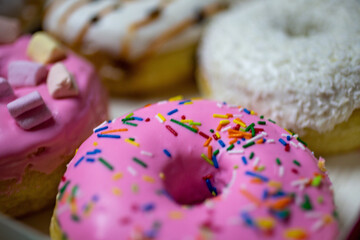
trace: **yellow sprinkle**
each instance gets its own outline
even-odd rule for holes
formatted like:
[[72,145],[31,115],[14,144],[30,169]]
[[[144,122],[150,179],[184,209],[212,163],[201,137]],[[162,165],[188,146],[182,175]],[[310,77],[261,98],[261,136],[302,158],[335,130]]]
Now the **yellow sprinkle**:
[[228,120],[221,120],[220,123],[222,125],[226,125],[230,123],[230,121]]
[[226,115],[217,114],[213,114],[213,117],[216,118],[224,118],[228,119],[230,117]]
[[295,240],[303,239],[307,238],[307,234],[306,231],[301,228],[291,228],[287,230],[285,230],[284,234],[285,238],[290,239],[297,239]]
[[214,164],[206,155],[202,153],[201,156],[201,157],[211,165],[215,165]]
[[175,220],[182,219],[183,217],[183,216],[182,212],[178,211],[170,211],[169,216],[170,218]]
[[77,153],[79,149],[77,148],[75,151],[75,155]]
[[240,125],[241,126],[245,128],[246,128],[246,124],[245,124],[242,122],[236,119],[234,119],[233,122]]
[[267,231],[273,229],[275,227],[275,223],[274,219],[273,219],[269,217],[266,217],[262,218],[257,218],[256,221],[257,226],[262,230]]
[[119,188],[115,187],[112,188],[112,193],[117,196],[120,196],[121,194],[121,190]]
[[125,139],[125,142],[129,143],[137,147],[141,146],[140,145],[140,144],[136,142],[129,139]]
[[293,133],[289,130],[285,128],[283,129],[286,131],[291,135],[293,135]]
[[192,102],[188,102],[184,103],[184,105],[189,105],[194,103]]
[[165,179],[165,175],[162,171],[161,173],[160,171],[159,176],[161,179]]
[[252,109],[250,112],[251,115],[256,115],[256,114]]
[[238,165],[234,165],[233,169],[234,167],[234,169],[238,169]]
[[332,216],[328,214],[327,214],[323,216],[323,219],[324,223],[328,224],[332,222],[333,220]]
[[154,183],[155,181],[155,179],[150,176],[146,175],[143,175],[142,178],[143,180],[150,183]]
[[77,208],[76,203],[75,201],[71,201],[70,205],[70,209],[72,213],[76,213],[77,212]]
[[183,96],[181,95],[179,95],[177,96],[172,97],[168,100],[171,101],[176,101],[184,99],[183,98]]
[[96,146],[98,145],[98,142],[93,142],[93,145]]
[[112,178],[113,180],[117,180],[122,178],[123,176],[123,174],[119,172],[117,173],[115,173]]
[[166,121],[165,117],[160,113],[158,113],[157,115],[164,123]]
[[319,161],[318,162],[318,167],[322,172],[326,172],[327,171],[325,165],[325,160],[324,159],[320,157]]
[[277,189],[281,189],[282,187],[282,183],[280,182],[270,180],[268,183],[269,188],[270,187],[273,187]]
[[186,119],[185,120],[181,120],[182,123],[192,123],[193,121],[194,120]]

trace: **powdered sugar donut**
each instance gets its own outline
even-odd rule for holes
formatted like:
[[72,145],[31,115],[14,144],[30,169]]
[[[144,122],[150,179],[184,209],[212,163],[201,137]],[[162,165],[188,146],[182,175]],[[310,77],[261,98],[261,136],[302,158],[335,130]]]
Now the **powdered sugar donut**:
[[192,78],[195,55],[195,47],[201,34],[205,22],[211,16],[227,7],[229,0],[169,0],[127,1],[112,0],[108,1],[52,0],[47,8],[44,23],[44,28],[89,58],[97,67],[101,76],[111,92],[118,94],[128,94],[151,93],[155,91],[162,90]]
[[277,0],[273,1],[255,1],[224,14],[213,21],[206,32],[200,52],[199,82],[206,96],[248,106],[276,120],[281,126],[292,129],[302,135],[316,153],[328,153],[348,150],[360,146],[360,140],[356,137],[360,132],[360,44],[360,3],[354,0],[338,1],[318,0],[314,1],[298,0],[294,1]]
[[[44,33],[37,33],[31,38],[27,36],[22,37],[12,44],[6,45],[0,45],[0,187],[0,211],[9,215],[17,216],[37,210],[52,203],[56,193],[57,186],[64,172],[66,163],[72,158],[76,149],[80,144],[91,132],[94,127],[107,118],[106,95],[92,66],[87,62],[73,53],[64,49]],[[53,62],[45,64],[49,61]]]
[[51,235],[53,239],[227,239],[238,239],[245,235],[247,239],[337,239],[338,225],[334,217],[334,206],[330,182],[325,172],[323,159],[317,160],[297,136],[282,129],[269,120],[256,116],[253,111],[235,106],[204,100],[171,100],[150,105],[97,127],[92,135],[80,147],[76,155],[70,163],[59,188],[59,192],[51,226]]

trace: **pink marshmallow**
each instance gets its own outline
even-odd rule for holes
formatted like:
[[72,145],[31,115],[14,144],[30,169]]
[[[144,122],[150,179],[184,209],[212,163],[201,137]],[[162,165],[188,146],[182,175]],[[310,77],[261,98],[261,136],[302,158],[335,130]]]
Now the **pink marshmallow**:
[[74,96],[78,95],[78,90],[76,82],[73,76],[69,73],[64,64],[60,63],[55,63],[51,68],[48,75],[47,80],[47,84],[48,90],[50,94],[53,98],[62,98],[67,97]]
[[30,110],[45,104],[41,96],[38,91],[34,91],[30,93],[11,102],[7,104],[7,107],[11,115],[11,116],[15,118],[24,113]]
[[20,21],[14,18],[11,18],[3,16],[0,16],[0,43],[2,44],[14,42],[20,34],[21,32],[21,26]]
[[9,64],[8,69],[8,80],[11,86],[16,87],[31,86],[35,86],[41,82],[46,78],[47,73],[47,69],[42,65],[34,62],[26,61],[14,61]]
[[0,77],[0,100],[7,99],[14,96],[14,93],[9,83],[4,78]]
[[11,102],[6,105],[12,117],[14,117],[19,126],[27,130],[32,128],[46,121],[52,117],[51,112],[50,112],[38,91],[34,91],[30,93]]

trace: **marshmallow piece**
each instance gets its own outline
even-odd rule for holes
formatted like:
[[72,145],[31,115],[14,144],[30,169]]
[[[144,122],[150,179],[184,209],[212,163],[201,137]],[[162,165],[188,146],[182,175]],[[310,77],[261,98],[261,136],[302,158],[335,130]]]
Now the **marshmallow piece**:
[[0,77],[0,100],[9,98],[14,96],[14,93],[9,83],[4,78]]
[[9,64],[8,69],[8,80],[10,84],[14,87],[33,86],[35,86],[41,82],[45,79],[47,74],[47,70],[44,65],[39,64],[34,62],[26,61],[13,61]]
[[50,94],[53,98],[62,98],[67,97],[74,96],[78,95],[78,90],[76,82],[73,76],[68,71],[66,67],[63,63],[55,63],[51,68],[48,75],[47,80],[47,84],[48,90]]
[[0,16],[0,43],[2,44],[11,43],[15,41],[20,34],[21,32],[21,25],[18,19],[14,18],[4,17],[6,16]]
[[46,121],[52,117],[51,113],[47,107],[38,91],[34,91],[30,93],[11,102],[6,105],[12,117],[14,117],[19,126],[27,130],[32,128]]
[[33,35],[32,39],[31,39],[27,49],[27,55],[32,59],[37,62],[44,64],[51,63],[61,60],[66,57],[66,53],[59,43],[47,34],[44,32],[38,32]]

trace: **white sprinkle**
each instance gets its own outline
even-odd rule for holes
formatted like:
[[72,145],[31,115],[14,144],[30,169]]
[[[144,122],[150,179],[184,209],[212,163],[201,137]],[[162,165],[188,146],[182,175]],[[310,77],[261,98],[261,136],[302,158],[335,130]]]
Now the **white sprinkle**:
[[228,105],[229,108],[238,108],[238,105]]
[[69,204],[65,204],[56,208],[56,215],[58,216],[62,214],[62,213],[68,209],[69,209],[70,204],[69,206]]
[[162,100],[164,101],[159,101],[157,104],[159,105],[164,104],[168,102],[167,100]]
[[207,199],[207,201],[206,199],[204,203],[205,207],[206,207],[210,209],[214,208],[215,205],[213,201],[209,199]]
[[284,173],[284,167],[283,166],[279,166],[279,176],[282,177],[283,177]]
[[115,123],[118,118],[114,118],[112,121],[112,123]]
[[254,162],[253,160],[253,165],[254,167],[257,166],[260,160],[260,158],[259,157],[255,157]]
[[291,136],[290,137],[291,139],[292,136],[288,134],[284,134],[283,132],[282,136],[285,137]]
[[137,174],[136,170],[130,166],[128,166],[127,169],[130,174],[134,176],[138,175]]
[[243,108],[239,108],[239,112],[242,112],[243,110]]
[[106,120],[99,125],[93,129],[93,133],[94,132],[99,128],[108,122]]
[[217,105],[220,109],[221,108],[223,107],[223,104],[218,102]]
[[298,144],[297,146],[294,142],[290,141],[290,143],[289,141],[290,145],[295,146],[293,147],[298,148]]
[[273,139],[267,139],[267,141],[265,142],[270,143],[275,143],[275,140]]
[[307,184],[309,181],[309,179],[307,178],[303,179],[301,179],[295,180],[291,182],[291,186],[299,186]]
[[301,150],[305,150],[305,148],[303,144],[299,142],[298,144],[300,147],[301,148],[303,149]]
[[230,129],[231,127],[232,126],[228,126],[226,127],[221,129],[221,132],[224,132]]
[[295,204],[299,206],[302,204],[302,199],[298,193],[295,197]]
[[261,132],[261,133],[257,135],[252,138],[247,140],[246,143],[246,144],[250,142],[254,141],[263,137],[263,136],[267,136],[267,133],[265,132]]
[[294,134],[293,137],[294,138],[298,138],[298,134]]
[[234,117],[238,117],[239,118],[243,117],[243,114],[233,114]]
[[311,230],[312,232],[316,232],[317,231],[324,226],[324,221],[321,219],[318,220],[312,225]]
[[155,115],[155,117],[160,123],[164,123],[164,121],[157,115]]
[[148,151],[141,150],[141,152],[139,152],[143,155],[145,155],[151,157],[154,155],[150,152],[146,152]]
[[244,153],[244,150],[242,149],[238,150],[236,150],[228,151],[228,154],[240,154]]

